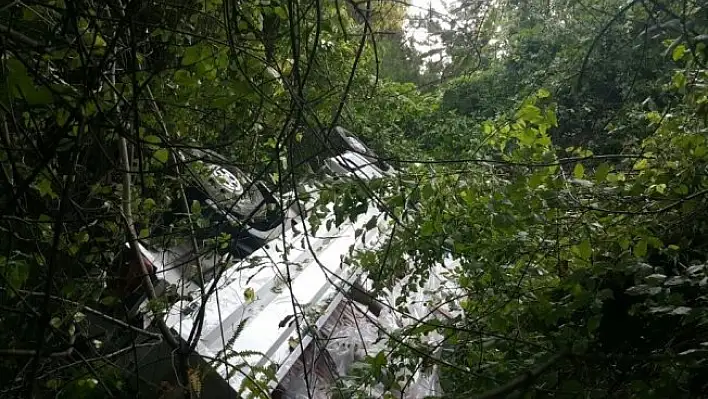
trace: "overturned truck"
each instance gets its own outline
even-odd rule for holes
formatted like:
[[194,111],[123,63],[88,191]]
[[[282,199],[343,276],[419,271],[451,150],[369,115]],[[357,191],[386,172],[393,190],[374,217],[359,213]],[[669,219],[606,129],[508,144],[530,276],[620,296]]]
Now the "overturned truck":
[[[368,357],[383,356],[391,334],[415,320],[437,317],[437,313],[455,312],[451,308],[436,303],[431,294],[438,291],[441,285],[450,285],[442,276],[443,265],[432,268],[426,287],[402,310],[393,302],[399,286],[376,298],[367,291],[370,285],[365,272],[347,260],[358,252],[380,248],[387,240],[393,221],[374,204],[367,204],[365,213],[337,225],[331,204],[323,219],[314,225],[307,216],[318,197],[316,186],[304,185],[308,201],[300,201],[295,194],[278,200],[294,204],[280,216],[278,234],[256,232],[261,244],[221,254],[196,254],[184,245],[166,249],[158,249],[140,245],[143,261],[149,265],[158,289],[172,289],[176,299],[166,309],[156,312],[145,299],[136,300],[131,316],[141,316],[145,327],[151,324],[151,314],[160,314],[174,334],[185,343],[198,338],[189,359],[190,381],[195,380],[194,392],[205,398],[264,397],[283,398],[314,398],[349,397],[344,392],[364,388],[351,386],[353,382],[344,378],[357,363]],[[148,381],[169,386],[176,383],[174,357],[171,349],[164,343],[138,351],[139,355],[125,361],[124,367]],[[392,174],[391,168],[382,169],[361,153],[367,148],[362,145],[351,151],[345,151],[323,162],[327,171],[338,177],[345,176],[363,183]],[[405,376],[407,382],[401,392],[392,392],[396,397],[413,399],[440,394],[436,367],[429,367]],[[362,394],[369,397],[383,397],[384,391],[374,386]],[[201,274],[194,276],[194,263],[199,261]]]

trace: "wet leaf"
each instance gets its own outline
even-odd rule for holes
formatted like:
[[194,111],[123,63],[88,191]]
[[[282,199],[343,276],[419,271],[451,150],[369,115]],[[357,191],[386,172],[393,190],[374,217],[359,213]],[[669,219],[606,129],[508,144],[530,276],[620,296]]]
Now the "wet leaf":
[[577,179],[582,179],[584,176],[585,169],[583,165],[581,163],[577,163],[573,171],[573,176]]
[[162,163],[166,163],[169,157],[169,151],[166,149],[159,149],[153,153],[153,155],[158,161]]
[[603,163],[596,169],[595,174],[595,181],[598,183],[605,181],[611,169],[610,165],[607,163]]
[[256,296],[255,292],[253,288],[249,287],[244,292],[244,298],[246,301],[246,303],[251,303],[255,301],[256,297]]

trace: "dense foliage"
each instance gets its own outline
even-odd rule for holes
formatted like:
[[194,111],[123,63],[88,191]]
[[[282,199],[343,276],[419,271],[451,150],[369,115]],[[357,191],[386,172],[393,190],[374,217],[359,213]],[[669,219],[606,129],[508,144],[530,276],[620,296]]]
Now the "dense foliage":
[[[384,288],[405,275],[412,279],[404,298],[417,290],[432,264],[450,257],[459,260],[459,266],[447,271],[463,291],[437,293],[442,301],[459,301],[463,315],[415,325],[403,333],[408,343],[391,348],[399,356],[386,367],[411,367],[407,360],[424,350],[441,368],[443,389],[449,397],[702,397],[708,389],[701,376],[706,372],[705,313],[705,193],[706,73],[705,8],[695,4],[673,6],[666,4],[595,2],[592,7],[582,5],[536,10],[537,4],[526,3],[514,12],[506,12],[500,22],[503,53],[494,45],[478,68],[444,86],[437,110],[418,118],[418,127],[406,130],[434,161],[432,175],[418,168],[418,178],[403,184],[402,195],[419,198],[419,211],[407,229],[399,229],[386,250],[363,259]],[[463,35],[448,38],[453,50],[465,44]],[[428,338],[435,333],[442,335],[442,343],[431,346]],[[428,126],[427,121],[445,121],[444,125]],[[392,390],[403,384],[388,381]],[[452,51],[452,66],[460,53]],[[467,41],[468,49],[480,43]]]
[[[455,4],[440,21],[431,16],[427,27],[440,38],[442,62],[431,62],[404,38],[404,9],[399,2],[282,1],[276,0],[139,1],[43,0],[10,3],[0,8],[1,71],[0,94],[0,322],[1,397],[131,397],[165,390],[120,369],[119,360],[137,347],[164,341],[171,346],[184,392],[196,396],[194,371],[187,361],[199,334],[188,343],[178,343],[159,316],[169,298],[142,281],[158,326],[153,332],[131,325],[115,260],[127,242],[191,243],[196,229],[205,227],[198,204],[183,203],[185,174],[177,155],[180,148],[216,148],[234,164],[269,184],[274,192],[287,191],[312,172],[313,161],[331,146],[329,128],[342,123],[360,136],[400,172],[397,177],[363,188],[333,187],[339,219],[363,211],[351,197],[374,202],[391,215],[392,232],[384,251],[361,254],[352,261],[366,269],[380,292],[407,278],[399,303],[421,287],[432,265],[454,258],[456,266],[445,273],[459,288],[433,293],[433,300],[456,303],[461,315],[420,323],[396,332],[385,358],[374,353],[352,378],[350,397],[366,396],[366,387],[380,384],[390,394],[407,386],[384,371],[425,366],[438,365],[443,390],[448,397],[704,397],[707,393],[708,316],[706,312],[708,207],[708,6],[698,1],[479,2]],[[168,225],[163,216],[177,207],[190,218]],[[221,245],[214,236],[198,245]],[[431,333],[444,338],[431,346]]]

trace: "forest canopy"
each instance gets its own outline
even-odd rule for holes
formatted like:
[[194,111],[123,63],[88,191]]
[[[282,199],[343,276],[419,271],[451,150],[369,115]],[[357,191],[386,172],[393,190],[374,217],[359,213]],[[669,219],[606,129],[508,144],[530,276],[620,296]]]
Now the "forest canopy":
[[[359,361],[331,398],[404,397],[409,384],[396,373],[436,367],[443,398],[509,398],[705,397],[708,391],[708,279],[708,5],[697,0],[461,1],[447,4],[443,13],[398,1],[309,0],[38,0],[8,2],[0,7],[0,303],[0,397],[199,397],[205,374],[189,365],[203,327],[198,323],[185,343],[165,323],[164,312],[181,293],[158,285],[140,252],[139,243],[223,251],[235,237],[212,222],[203,201],[191,199],[191,185],[205,170],[188,166],[186,156],[208,158],[256,181],[242,191],[259,198],[298,196],[303,181],[319,181],[321,205],[332,201],[337,225],[365,213],[369,203],[386,213],[391,230],[382,249],[354,254],[348,261],[367,273],[374,297],[405,281],[395,304],[404,304],[425,286],[431,265],[455,263],[444,272],[457,289],[425,294],[458,307],[455,315],[441,315],[394,332],[386,348]],[[340,148],[338,125],[365,141],[367,160],[396,170],[379,181],[334,183],[320,175],[320,164]],[[169,346],[177,383],[167,389],[122,369],[120,359],[134,356],[138,348],[160,344]],[[153,321],[149,329],[134,323],[133,295],[144,296]],[[244,209],[249,229],[274,214],[287,214],[286,204],[280,209]],[[209,285],[198,260],[196,276],[205,299],[217,290],[220,271]],[[129,271],[115,267],[126,250],[139,258]],[[423,30],[434,45],[425,47],[409,34],[412,26]],[[319,210],[309,219],[317,226]]]

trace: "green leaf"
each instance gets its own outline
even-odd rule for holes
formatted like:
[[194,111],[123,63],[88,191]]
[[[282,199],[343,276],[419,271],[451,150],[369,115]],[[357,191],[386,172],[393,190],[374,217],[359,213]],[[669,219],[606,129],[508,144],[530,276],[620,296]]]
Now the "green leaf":
[[541,110],[537,107],[535,105],[527,104],[519,110],[516,116],[518,120],[519,119],[530,122],[536,122],[540,121],[541,117]]
[[193,83],[192,79],[191,74],[188,70],[180,69],[175,72],[174,76],[174,80],[178,85],[187,86]]
[[191,213],[195,215],[200,215],[202,211],[201,204],[199,201],[195,200],[193,200],[191,206]]
[[53,100],[52,94],[47,87],[40,85],[36,85],[32,77],[28,74],[27,70],[22,62],[15,58],[10,58],[5,61],[5,65],[8,71],[7,77],[12,93],[14,97],[26,100],[28,104],[33,105],[50,104]]
[[678,71],[673,75],[672,79],[672,83],[673,87],[677,89],[681,89],[685,87],[687,82],[687,79],[683,71]]
[[244,299],[245,299],[247,303],[251,303],[255,301],[256,297],[256,296],[255,292],[253,288],[249,287],[244,292]]
[[423,237],[424,236],[428,237],[433,235],[435,231],[434,223],[431,221],[427,221],[421,225],[420,233]]
[[265,146],[276,149],[275,148],[277,147],[277,142],[276,138],[272,137],[266,141]]
[[430,183],[424,184],[421,190],[421,197],[423,200],[427,200],[431,198],[435,195],[435,191]]
[[545,176],[542,174],[537,173],[532,175],[529,179],[528,183],[529,187],[534,188],[535,188],[541,185],[543,181]]
[[672,58],[674,61],[678,61],[683,58],[685,54],[687,49],[686,49],[685,45],[681,44],[677,46],[673,50],[672,54]]
[[520,143],[524,145],[525,146],[530,146],[533,144],[537,137],[537,132],[533,129],[526,129],[521,132],[520,139]]
[[37,19],[37,14],[29,7],[23,7],[23,14],[22,19],[26,21],[33,21]]
[[646,255],[647,251],[647,241],[643,239],[640,239],[638,243],[634,246],[634,250],[633,251],[635,256],[639,257],[643,257]]
[[584,167],[581,163],[577,163],[573,171],[573,176],[577,179],[582,179],[584,176],[584,171],[585,171]]
[[550,93],[547,89],[543,88],[542,88],[538,90],[537,95],[538,98],[546,98],[550,97]]
[[378,352],[376,356],[372,358],[372,365],[378,370],[387,364],[387,358],[384,352],[380,351],[381,352]]
[[558,127],[558,123],[556,113],[553,109],[548,109],[546,112],[546,118],[549,124],[554,127]]
[[[29,266],[26,262],[21,260],[13,261],[6,261],[6,258],[0,256],[0,271],[2,271],[2,275],[7,283],[12,287],[17,289],[21,288],[28,279],[30,270]],[[12,294],[14,293],[10,292],[8,293]]]
[[618,240],[618,243],[620,247],[622,250],[626,250],[629,249],[631,242],[630,238],[626,236],[622,235]]
[[50,180],[40,175],[35,186],[39,193],[41,197],[49,196],[50,198],[55,199],[59,196],[53,191],[52,184]]
[[103,298],[102,298],[100,302],[104,305],[108,306],[112,306],[118,303],[118,298],[117,298],[113,296],[107,296]]
[[149,211],[155,208],[156,207],[156,203],[154,199],[150,198],[146,198],[143,202],[143,209],[147,211]]
[[599,165],[595,173],[595,181],[598,183],[603,182],[607,177],[607,176],[611,169],[610,165],[608,163],[604,163],[600,165]]
[[152,144],[158,144],[162,141],[161,140],[158,136],[152,135],[148,135],[150,136],[146,136],[142,139],[146,142]]
[[201,59],[201,46],[189,46],[184,52],[182,60],[182,65],[191,65],[197,62]]
[[89,236],[88,232],[84,231],[80,231],[82,232],[77,233],[75,238],[77,242],[81,243],[85,243],[89,241],[90,236]]
[[154,157],[160,162],[162,163],[166,163],[168,159],[169,155],[169,151],[166,149],[159,149],[153,153]]
[[644,284],[640,284],[629,288],[625,292],[629,295],[637,296],[640,295],[656,295],[662,292],[662,287],[655,287]]
[[693,309],[688,307],[682,306],[680,306],[676,308],[670,313],[673,315],[685,315],[689,314],[692,310]]
[[681,276],[672,276],[671,278],[667,280],[663,285],[667,286],[691,285],[691,279]]
[[287,20],[288,18],[288,16],[286,10],[282,7],[278,6],[273,9],[274,13],[281,19],[283,20]]
[[77,382],[77,386],[85,387],[89,389],[92,389],[96,387],[99,381],[93,378],[88,378],[86,379],[82,379]]
[[647,237],[646,239],[648,244],[654,248],[659,249],[665,248],[664,247],[664,243],[657,237]]
[[633,169],[636,170],[643,170],[647,168],[648,167],[648,163],[647,159],[642,159],[634,164]]
[[585,260],[589,260],[591,258],[592,254],[592,250],[590,242],[588,239],[584,239],[578,246],[578,253],[581,258]]
[[100,34],[93,34],[93,47],[105,47],[107,44]]

